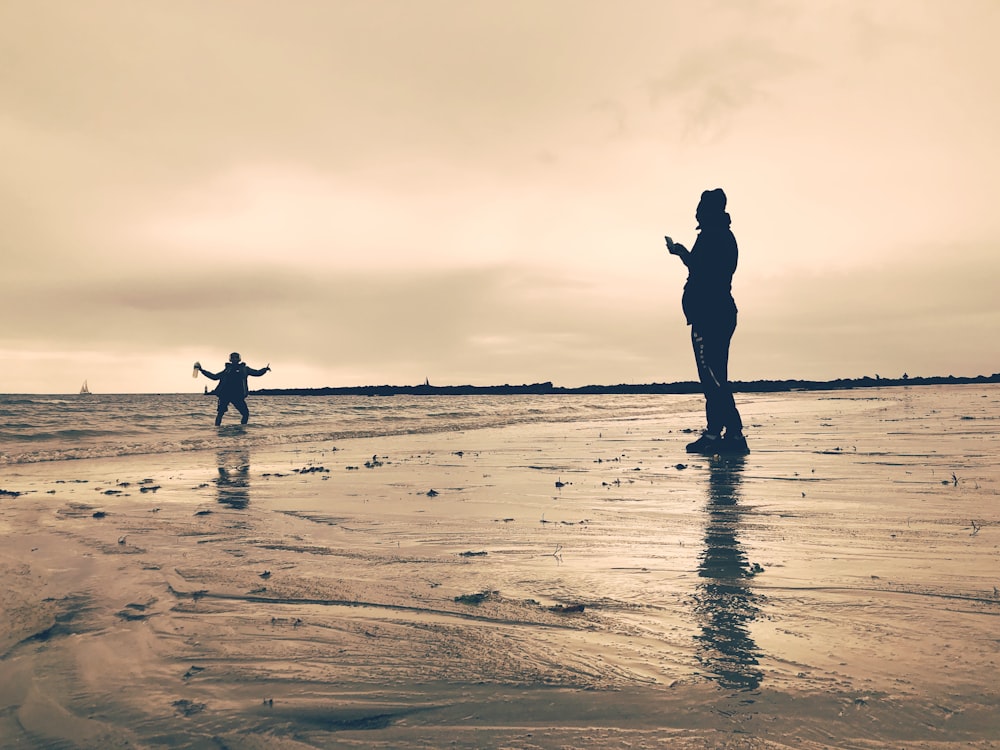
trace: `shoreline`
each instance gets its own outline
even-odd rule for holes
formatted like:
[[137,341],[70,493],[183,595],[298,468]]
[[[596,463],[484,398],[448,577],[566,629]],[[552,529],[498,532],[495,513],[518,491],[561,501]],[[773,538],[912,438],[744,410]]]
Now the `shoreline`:
[[13,745],[95,747],[224,744],[229,747],[578,747],[663,746],[684,748],[1000,747],[1000,692],[991,676],[1000,656],[995,634],[999,596],[1000,395],[990,387],[821,396],[806,392],[749,400],[743,407],[752,453],[742,461],[684,455],[686,416],[553,422],[313,443],[19,465],[17,471],[29,493],[0,500],[0,570],[7,585],[0,595],[0,738]]

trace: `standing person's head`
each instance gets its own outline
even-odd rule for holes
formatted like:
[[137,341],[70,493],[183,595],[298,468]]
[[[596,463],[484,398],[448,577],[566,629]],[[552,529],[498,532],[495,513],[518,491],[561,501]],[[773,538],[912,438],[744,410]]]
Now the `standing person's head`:
[[702,193],[700,201],[696,210],[696,218],[700,229],[708,227],[714,228],[719,227],[728,228],[732,220],[726,210],[727,198],[721,187],[711,190],[707,190]]
[[237,352],[233,352],[230,356],[229,361],[233,364],[238,364],[241,360],[241,355]]

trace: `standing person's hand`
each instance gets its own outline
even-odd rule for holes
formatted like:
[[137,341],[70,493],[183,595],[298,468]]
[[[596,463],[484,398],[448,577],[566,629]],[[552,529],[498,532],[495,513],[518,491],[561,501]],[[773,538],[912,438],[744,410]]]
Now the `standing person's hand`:
[[670,236],[665,236],[665,240],[667,248],[670,254],[681,256],[687,252],[686,248],[682,244],[674,242]]

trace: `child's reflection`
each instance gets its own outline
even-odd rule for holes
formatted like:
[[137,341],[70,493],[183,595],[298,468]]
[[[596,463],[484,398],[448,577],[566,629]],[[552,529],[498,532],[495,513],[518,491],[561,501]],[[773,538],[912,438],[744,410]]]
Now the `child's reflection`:
[[249,503],[249,478],[250,462],[249,453],[246,449],[221,451],[217,452],[218,474],[216,480],[218,502],[236,509],[242,509],[247,507]]

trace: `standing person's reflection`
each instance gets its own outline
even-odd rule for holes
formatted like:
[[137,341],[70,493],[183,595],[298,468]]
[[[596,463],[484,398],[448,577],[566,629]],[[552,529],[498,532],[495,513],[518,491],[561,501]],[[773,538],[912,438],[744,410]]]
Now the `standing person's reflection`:
[[739,505],[739,490],[744,462],[743,457],[725,457],[713,462],[710,469],[707,525],[705,532],[705,547],[697,573],[704,580],[698,584],[695,596],[696,612],[702,631],[696,638],[699,643],[698,659],[713,679],[726,689],[752,690],[759,687],[763,674],[758,665],[759,650],[749,633],[749,624],[759,616],[761,596],[753,592],[750,585],[755,570],[750,567],[738,538],[742,510]]
[[250,465],[249,452],[245,450],[236,451],[219,451],[217,455],[218,473],[215,481],[217,490],[217,502],[236,509],[245,509],[249,503],[249,473]]

